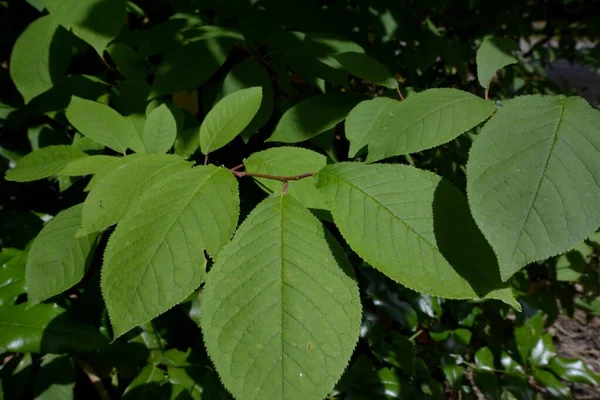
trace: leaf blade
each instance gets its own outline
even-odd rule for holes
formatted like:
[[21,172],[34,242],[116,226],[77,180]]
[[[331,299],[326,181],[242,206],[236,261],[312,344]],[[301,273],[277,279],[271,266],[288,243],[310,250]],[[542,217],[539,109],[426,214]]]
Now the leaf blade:
[[386,67],[371,57],[363,53],[357,52],[345,52],[333,56],[342,66],[352,74],[360,78],[391,89],[398,89],[398,83],[396,80]]
[[10,181],[21,182],[25,182],[47,178],[59,173],[71,162],[79,159],[88,157],[86,153],[67,145],[58,145],[54,146],[48,146],[32,152],[20,159],[15,168],[13,168],[6,173],[6,179]]
[[173,145],[177,135],[177,124],[175,118],[166,104],[163,104],[151,111],[146,120],[144,125],[142,137],[146,150],[151,153],[166,153]]
[[492,37],[484,40],[478,49],[476,55],[476,60],[478,80],[480,84],[483,88],[488,89],[491,82],[497,71],[508,65],[517,63],[517,59],[512,56],[512,52],[520,50],[518,44],[507,38],[496,38]]

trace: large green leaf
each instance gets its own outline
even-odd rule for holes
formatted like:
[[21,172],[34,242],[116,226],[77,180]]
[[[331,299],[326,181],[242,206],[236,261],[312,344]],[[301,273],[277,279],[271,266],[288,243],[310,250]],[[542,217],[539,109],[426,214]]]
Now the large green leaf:
[[209,112],[203,122],[200,129],[200,147],[203,154],[208,154],[224,146],[232,140],[246,128],[253,119],[261,106],[262,94],[262,87],[253,87],[246,89],[238,90],[226,96],[220,101]]
[[360,78],[379,85],[394,89],[398,88],[398,84],[396,80],[386,67],[378,62],[378,61],[363,53],[357,52],[346,52],[333,56],[346,70]]
[[231,243],[224,248],[208,275],[202,298],[201,325],[207,349],[225,386],[238,399],[289,399],[320,400],[327,395],[342,373],[357,342],[361,318],[361,310],[357,285],[350,267],[341,249],[314,216],[290,195],[272,195],[258,205],[240,227]]
[[108,340],[94,328],[75,320],[61,308],[52,304],[40,304],[28,309],[26,303],[15,306],[6,306],[0,307],[0,350],[14,352],[51,353],[80,352],[91,351],[108,345]]
[[352,108],[366,97],[357,94],[339,93],[334,92],[313,97],[303,101],[295,105],[285,112],[272,135],[267,141],[290,143],[302,142],[326,131],[345,119]]
[[367,262],[394,280],[416,291],[442,297],[459,299],[476,298],[496,298],[518,307],[510,289],[502,287],[497,262],[493,252],[473,221],[466,202],[461,194],[453,185],[434,174],[404,165],[366,165],[358,163],[339,163],[328,166],[317,174],[317,187],[321,190],[329,204],[336,224],[350,246]]
[[118,167],[104,176],[100,182],[94,186],[84,203],[81,230],[80,234],[86,234],[91,232],[103,230],[108,227],[119,222],[134,203],[148,190],[162,180],[190,167],[191,164],[174,155],[145,154],[125,157],[128,162],[124,162]]
[[477,50],[476,59],[478,80],[481,86],[488,89],[493,77],[497,71],[506,66],[517,62],[516,58],[512,56],[512,53],[519,50],[519,45],[512,40],[507,38],[492,38],[485,39]]
[[[455,89],[431,89],[411,96],[403,101],[394,101],[384,104],[382,100],[376,99],[377,104],[361,105],[364,109],[356,113],[346,125],[347,130],[359,132],[353,136],[353,145],[355,152],[368,143],[368,156],[367,161],[372,162],[378,161],[389,157],[417,152],[444,144],[487,119],[494,112],[494,104],[469,93]],[[378,113],[376,119],[366,111],[372,108]],[[368,131],[360,133],[365,127],[369,127]]]
[[467,170],[467,191],[473,217],[498,256],[501,276],[505,281],[526,264],[567,251],[593,233],[600,225],[600,208],[597,201],[600,196],[600,114],[579,97],[563,97],[525,96],[508,101],[484,127],[471,150]]
[[134,127],[129,120],[107,105],[73,96],[71,101],[66,111],[67,118],[74,127],[85,136],[120,153],[124,153],[128,147],[132,137],[135,133],[133,131]]
[[64,78],[71,59],[71,51],[72,43],[68,32],[57,24],[51,16],[43,16],[30,24],[15,42],[10,59],[10,75],[15,85],[24,98],[25,103],[50,89]]
[[58,145],[45,147],[30,153],[18,161],[17,165],[6,173],[6,179],[10,181],[23,182],[32,181],[47,178],[57,174],[71,162],[80,158],[87,157],[87,154],[68,145]]
[[73,33],[88,43],[102,56],[104,50],[111,41],[120,33],[124,23],[126,15],[125,10],[125,0],[44,0],[44,3],[53,18],[66,28],[71,29]]
[[33,242],[27,262],[26,271],[26,279],[28,298],[28,304],[32,306],[60,293],[70,288],[82,279],[87,268],[88,258],[95,245],[97,233],[75,238],[81,222],[82,204],[71,207],[61,212],[47,224]]
[[251,59],[247,59],[233,67],[224,80],[221,89],[223,96],[242,89],[258,86],[262,88],[262,99],[260,107],[255,116],[249,124],[240,135],[246,143],[252,135],[267,123],[274,107],[274,98],[273,87],[269,75],[257,60]]
[[398,101],[387,97],[379,97],[371,100],[366,100],[360,103],[350,111],[345,121],[345,133],[346,137],[350,143],[349,153],[349,157],[354,157],[362,149],[368,145],[369,141],[375,134],[379,128],[377,124],[383,113],[387,112],[388,108],[397,107]]
[[230,238],[236,228],[239,211],[239,200],[236,180],[228,170],[212,166],[201,166],[172,175],[161,183],[153,187],[136,203],[132,206],[125,217],[119,224],[107,244],[102,271],[101,287],[115,335],[119,336],[136,326],[149,321],[185,299],[204,279],[206,262],[204,250],[214,257]]
[[[327,160],[325,156],[307,149],[291,147],[278,147],[254,153],[244,162],[245,167],[247,171],[270,175],[285,176],[293,176],[318,171],[327,164]],[[322,209],[328,209],[327,205],[322,195],[315,187],[315,181],[313,177],[309,177],[298,181],[294,181],[290,182],[287,191],[290,195],[294,197],[307,208]],[[269,193],[278,192],[282,191],[282,182],[270,179],[259,178],[255,178],[257,182],[263,189]]]
[[166,104],[162,104],[150,112],[144,124],[142,138],[146,150],[151,153],[166,153],[174,144],[177,134],[177,124],[174,115]]
[[92,156],[79,158],[70,162],[56,174],[63,176],[77,176],[92,175],[102,171],[110,165],[114,165],[122,160],[122,158],[113,156],[101,155],[96,155]]
[[194,88],[205,82],[221,65],[226,59],[232,44],[232,40],[227,38],[212,38],[205,40],[192,42],[176,49],[167,55],[157,69],[156,75],[154,80],[153,87],[157,95],[169,94]]

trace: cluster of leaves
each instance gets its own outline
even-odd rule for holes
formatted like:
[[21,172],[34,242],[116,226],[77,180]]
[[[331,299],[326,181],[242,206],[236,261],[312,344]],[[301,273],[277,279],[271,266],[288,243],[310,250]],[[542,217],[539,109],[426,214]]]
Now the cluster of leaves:
[[[545,328],[558,314],[555,296],[566,309],[596,310],[598,279],[594,235],[600,224],[600,165],[600,114],[580,97],[558,95],[535,60],[541,44],[522,55],[514,39],[540,33],[530,26],[513,25],[541,17],[518,7],[507,12],[475,0],[457,25],[451,2],[439,0],[418,7],[411,2],[223,1],[30,0],[0,5],[13,20],[2,80],[11,89],[1,102],[3,170],[0,299],[0,353],[7,355],[0,371],[6,398],[29,396],[67,398],[92,391],[101,398],[230,398],[244,399],[401,398],[444,397],[531,398],[541,387],[551,396],[568,398],[570,389],[560,380],[598,385],[600,379],[580,361],[559,357]],[[531,291],[531,268],[545,270],[548,291]],[[565,15],[587,28],[589,13],[575,7]],[[552,37],[556,32],[549,3],[543,33]],[[559,55],[573,57],[575,44],[565,41]],[[585,296],[575,298],[572,291],[585,282]],[[560,34],[565,40],[582,35],[574,29]],[[486,30],[477,27],[493,15],[496,22]]]

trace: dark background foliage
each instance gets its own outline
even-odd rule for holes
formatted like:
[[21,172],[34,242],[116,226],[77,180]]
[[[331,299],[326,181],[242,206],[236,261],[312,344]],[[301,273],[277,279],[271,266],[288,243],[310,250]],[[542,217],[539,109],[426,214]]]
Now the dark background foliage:
[[[396,75],[405,95],[428,88],[455,87],[483,96],[476,78],[475,51],[486,35],[514,39],[520,46],[519,63],[501,71],[491,85],[491,98],[498,100],[524,94],[579,94],[597,107],[600,94],[599,58],[600,16],[598,2],[587,0],[419,0],[338,1],[334,0],[138,0],[128,3],[127,26],[117,39],[144,54],[142,68],[150,80],[165,52],[177,46],[177,34],[184,24],[220,25],[241,31],[247,45],[235,47],[224,64],[197,93],[198,112],[184,114],[186,126],[197,125],[218,97],[218,86],[231,67],[248,58],[258,60],[267,70],[274,87],[275,108],[267,124],[245,145],[240,138],[210,156],[211,162],[232,167],[261,148],[285,109],[318,92],[319,85],[335,85],[336,75],[328,83],[318,79],[311,61],[328,50],[318,41],[306,50],[289,31],[340,36],[353,40]],[[598,383],[600,343],[596,334],[600,321],[598,252],[600,236],[594,236],[566,255],[528,266],[511,280],[524,311],[520,314],[500,302],[445,301],[410,291],[384,277],[346,249],[357,272],[364,310],[363,325],[358,346],[346,371],[330,397],[339,399],[444,398],[534,399],[540,396],[560,398],[599,398]],[[154,320],[109,344],[110,328],[98,286],[101,252],[97,252],[82,283],[47,302],[49,308],[40,311],[40,319],[51,315],[53,302],[65,308],[44,330],[40,348],[0,349],[3,396],[7,399],[29,398],[41,394],[67,399],[74,387],[75,398],[228,398],[204,350],[198,323],[197,295]],[[42,1],[0,0],[0,175],[25,154],[40,147],[83,140],[65,120],[64,110],[72,94],[89,99],[109,99],[119,109],[135,106],[133,98],[114,96],[129,83],[122,66],[106,52],[104,58],[76,38],[67,82],[25,105],[9,76],[8,65],[13,45],[26,26],[44,13]],[[83,201],[87,179],[63,178],[23,184],[0,180],[0,315],[5,304],[25,302],[22,273],[27,246],[43,226],[42,218]],[[393,160],[427,169],[446,177],[464,191],[466,160],[474,131],[441,147]],[[305,146],[326,153],[333,160],[345,160],[348,148],[341,127],[311,140]],[[265,195],[249,180],[241,180],[242,215],[246,215]],[[344,77],[351,92],[391,96],[398,94],[354,78]],[[38,340],[24,328],[19,339],[23,343]],[[89,153],[96,150],[86,142],[81,144]],[[4,330],[18,328],[0,325],[0,339]]]

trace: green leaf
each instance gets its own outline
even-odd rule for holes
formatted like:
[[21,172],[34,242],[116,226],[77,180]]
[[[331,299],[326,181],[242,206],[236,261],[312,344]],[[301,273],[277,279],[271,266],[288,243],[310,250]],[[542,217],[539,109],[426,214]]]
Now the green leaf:
[[361,79],[392,89],[398,89],[398,84],[396,80],[386,67],[371,57],[363,53],[357,52],[346,52],[333,56],[347,71]]
[[177,134],[177,124],[175,118],[169,108],[165,103],[150,112],[146,120],[144,125],[142,137],[144,145],[147,151],[151,153],[166,153],[174,144]]
[[111,41],[121,32],[126,16],[124,0],[44,0],[45,5],[53,18],[66,28],[71,29],[73,33],[89,44],[102,56],[104,50]]
[[15,249],[5,247],[0,253],[0,307],[6,305],[12,305],[16,298],[21,294],[25,293],[25,265],[27,258],[27,252]]
[[345,133],[346,137],[350,143],[349,156],[351,158],[356,156],[358,152],[369,144],[369,140],[373,137],[379,128],[377,124],[381,116],[390,108],[396,107],[398,102],[393,99],[385,97],[378,97],[371,100],[365,100],[352,109],[346,118],[345,123]]
[[[374,162],[393,156],[414,153],[441,145],[453,139],[487,119],[494,110],[494,104],[469,93],[455,89],[432,89],[412,95],[403,101],[392,101],[385,105],[380,99],[377,105],[368,105],[349,122],[360,126],[345,125],[350,131],[359,132],[353,139],[356,143],[355,150],[368,144],[368,162]],[[373,109],[378,113],[377,117],[373,122],[373,117],[365,112]],[[368,134],[359,131],[368,126]]]
[[133,126],[128,119],[122,116],[116,111],[108,106],[97,102],[88,100],[73,96],[71,101],[66,111],[66,116],[70,123],[81,133],[99,143],[121,153],[125,152],[134,133]]
[[340,53],[351,52],[356,52],[360,53],[365,52],[359,45],[352,41],[334,34],[312,33],[304,35],[302,52],[301,57],[305,59],[312,59],[309,64],[311,68],[315,68],[316,75],[332,83],[347,86],[348,76],[343,67],[333,56]]
[[171,176],[151,189],[136,203],[131,207],[110,238],[105,251],[101,283],[102,291],[116,338],[136,326],[147,322],[187,298],[203,281],[205,273],[205,250],[214,257],[230,238],[236,228],[239,211],[239,199],[236,179],[227,169],[211,166],[200,166]]
[[171,388],[167,385],[167,378],[165,372],[161,369],[153,365],[146,365],[124,391],[123,396],[123,400],[154,399],[166,399]]
[[494,253],[479,231],[471,218],[467,204],[461,193],[451,184],[437,175],[408,166],[398,165],[366,165],[358,163],[337,163],[326,167],[316,175],[317,185],[329,204],[335,223],[350,246],[367,262],[394,280],[415,291],[442,297],[458,299],[487,298],[499,299],[515,307],[519,307],[510,289],[502,287]]
[[6,173],[6,181],[25,182],[47,178],[56,175],[71,162],[84,157],[88,157],[87,154],[70,146],[63,145],[45,147],[30,153],[18,161],[17,166],[13,168]]
[[272,135],[267,141],[290,143],[302,142],[326,131],[345,119],[349,112],[362,100],[364,100],[364,96],[356,94],[342,93],[335,92],[322,95],[314,96],[295,105],[285,112]]
[[[244,162],[245,167],[247,171],[271,175],[284,176],[293,176],[305,173],[316,172],[326,165],[327,161],[325,156],[307,149],[291,147],[278,147],[254,153]],[[315,209],[328,209],[326,202],[320,192],[315,185],[315,181],[313,177],[290,182],[287,193],[294,197],[305,207]],[[282,190],[282,182],[269,179],[259,178],[255,178],[256,182],[268,193],[279,192]]]
[[556,375],[569,382],[584,383],[590,385],[600,385],[600,377],[590,370],[586,364],[582,360],[576,359],[569,359],[561,357],[555,357],[550,360],[547,368]]
[[531,351],[529,362],[536,367],[542,367],[548,365],[551,359],[556,356],[556,349],[553,343],[552,337],[549,333],[545,333],[537,342]]
[[497,71],[508,65],[516,63],[517,59],[511,55],[512,53],[519,50],[519,45],[511,39],[505,38],[495,38],[491,37],[484,40],[478,49],[476,56],[477,72],[479,83],[483,88],[488,89],[492,79]]
[[78,230],[81,222],[82,205],[77,205],[61,212],[47,224],[33,242],[27,262],[26,271],[26,279],[29,307],[37,304],[70,288],[81,280],[86,272],[89,256],[96,243],[97,234],[92,234],[76,238],[75,234]]
[[492,352],[489,347],[483,347],[478,349],[475,355],[475,360],[478,368],[482,370],[486,370],[490,371],[494,370],[494,356]]
[[200,129],[200,147],[203,154],[208,154],[226,145],[244,130],[253,119],[260,107],[262,98],[262,87],[253,87],[246,89],[238,90],[226,96],[210,110],[203,122]]
[[566,399],[572,399],[570,389],[565,385],[551,373],[547,371],[543,370],[536,369],[532,371],[532,374],[542,387],[550,394],[551,398],[568,400]]
[[107,50],[110,56],[115,63],[120,73],[127,78],[136,79],[144,79],[146,75],[146,68],[144,64],[144,60],[130,47],[123,43],[114,43],[109,46]]
[[106,346],[108,342],[106,338],[94,328],[71,318],[62,308],[51,304],[39,304],[31,308],[27,308],[27,302],[16,306],[6,306],[0,307],[0,348],[12,352],[52,353],[79,352],[92,351]]
[[547,97],[537,95],[520,97],[507,102],[484,127],[471,149],[467,170],[467,192],[473,217],[498,256],[502,279],[506,280],[526,264],[567,251],[593,233],[600,225],[600,209],[597,201],[600,196],[600,165],[597,161],[600,156],[600,113],[592,108],[582,98],[561,96]]
[[233,42],[230,38],[212,38],[205,40],[192,42],[176,49],[167,55],[157,69],[153,85],[153,88],[157,95],[169,94],[198,87],[214,74],[226,59]]
[[34,98],[50,89],[63,79],[71,60],[71,39],[68,32],[57,24],[50,16],[43,16],[31,23],[15,42],[10,59],[10,75],[15,85],[24,98],[26,104]]
[[543,333],[544,323],[544,319],[541,312],[537,312],[536,314],[526,320],[522,325],[515,328],[514,333],[517,349],[523,363],[528,363],[530,352],[541,337]]
[[117,168],[105,175],[99,183],[94,186],[84,203],[81,230],[81,235],[96,231],[100,231],[120,221],[125,215],[131,206],[153,186],[181,171],[189,168],[191,164],[174,155],[157,155],[148,154],[144,155],[127,156]]
[[115,165],[123,158],[104,155],[95,155],[93,156],[85,157],[74,160],[70,162],[61,170],[56,174],[60,176],[79,176],[92,175],[102,171],[110,165]]
[[195,126],[190,128],[186,129],[179,133],[176,139],[174,146],[175,154],[176,154],[184,159],[187,159],[193,155],[197,151],[200,146],[199,136],[200,134],[200,126]]
[[290,195],[274,195],[261,202],[240,226],[231,243],[224,248],[208,275],[202,298],[201,325],[207,350],[225,386],[238,399],[322,399],[327,395],[342,373],[357,342],[360,327],[361,311],[357,285],[352,271],[340,247],[324,229],[318,220]]
[[258,86],[262,88],[262,99],[260,107],[258,111],[250,123],[240,134],[243,140],[247,143],[250,137],[267,123],[271,115],[274,105],[274,98],[273,87],[269,75],[257,60],[251,59],[247,59],[233,67],[224,80],[221,89],[222,93],[226,95],[242,89]]
[[36,400],[66,400],[74,398],[74,392],[76,376],[75,368],[72,359],[67,355],[58,355],[48,354],[43,357],[41,363],[40,367],[37,371],[33,385],[33,391]]

